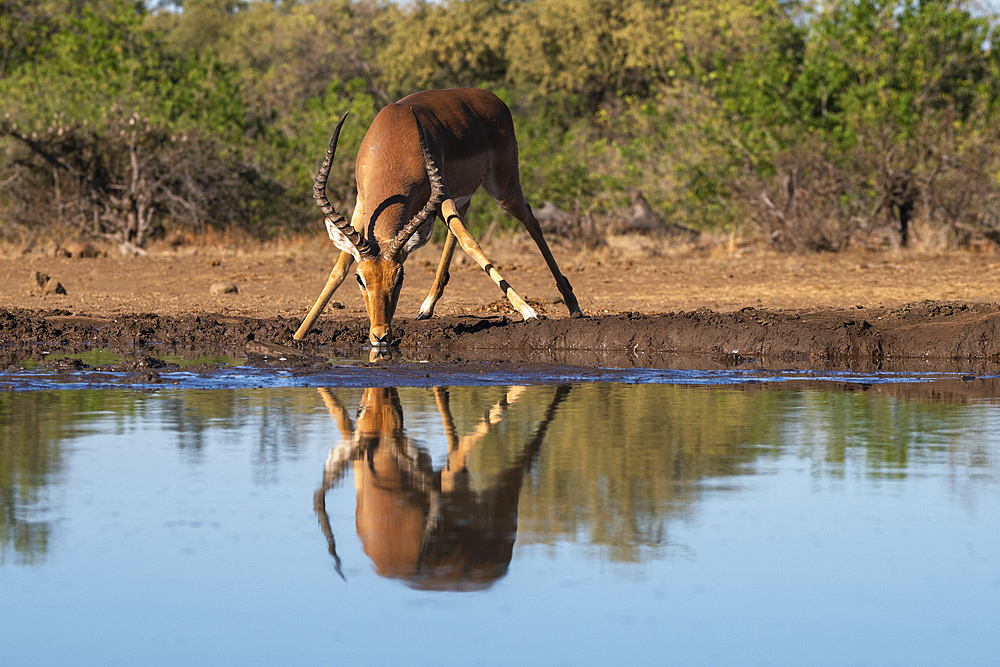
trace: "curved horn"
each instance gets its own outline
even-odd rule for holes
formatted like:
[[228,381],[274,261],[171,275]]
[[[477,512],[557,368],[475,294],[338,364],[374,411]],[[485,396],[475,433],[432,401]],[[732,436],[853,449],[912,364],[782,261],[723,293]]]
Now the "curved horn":
[[371,245],[366,241],[360,235],[343,216],[337,213],[330,203],[326,196],[326,185],[342,126],[349,113],[345,113],[336,127],[324,159],[320,167],[314,182],[313,196],[327,220],[340,230],[357,249],[360,256],[367,257],[374,257],[375,253]]
[[383,254],[386,258],[395,259],[400,250],[412,236],[430,217],[434,215],[440,205],[449,195],[439,170],[435,163],[428,147],[424,130],[414,109],[410,108],[417,126],[420,148],[428,178],[431,186],[431,194],[425,206],[406,224],[389,244]]

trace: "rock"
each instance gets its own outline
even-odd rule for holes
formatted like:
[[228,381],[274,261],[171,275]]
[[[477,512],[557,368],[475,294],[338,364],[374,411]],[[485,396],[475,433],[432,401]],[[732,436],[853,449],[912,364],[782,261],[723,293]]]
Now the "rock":
[[236,284],[231,282],[217,282],[212,285],[210,289],[211,294],[216,295],[231,293],[238,293],[238,288]]
[[149,253],[145,250],[128,241],[126,241],[119,244],[119,250],[123,257],[131,257],[148,256]]
[[62,250],[72,258],[95,258],[100,257],[105,254],[99,247],[88,241],[76,241],[65,245]]
[[52,278],[47,274],[35,270],[32,274],[32,279],[43,291],[45,293],[66,294],[67,293],[64,287],[57,281]]
[[573,215],[560,209],[550,201],[544,201],[542,207],[537,209],[533,209],[533,214],[539,223],[551,222],[557,225],[566,225],[572,223]]
[[49,257],[67,257],[71,255],[64,249],[56,241],[48,241],[43,248],[44,254]]
[[46,256],[53,257],[88,258],[94,258],[106,255],[106,253],[97,245],[89,241],[72,241],[63,245],[55,241],[49,241],[43,246],[43,251]]
[[628,194],[633,206],[628,223],[629,231],[645,234],[661,235],[693,242],[697,240],[700,235],[697,231],[677,223],[669,223],[663,220],[652,208],[641,191],[637,189],[629,189]]

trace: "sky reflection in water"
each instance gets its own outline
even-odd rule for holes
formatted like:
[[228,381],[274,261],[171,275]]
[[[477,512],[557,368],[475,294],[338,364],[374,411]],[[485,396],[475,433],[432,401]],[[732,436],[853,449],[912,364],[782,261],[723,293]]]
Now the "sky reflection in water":
[[17,392],[0,395],[0,622],[4,663],[351,662],[466,664],[637,661],[641,663],[989,663],[1000,651],[1000,411],[988,402],[951,403],[891,392],[598,384],[568,386],[339,389]]

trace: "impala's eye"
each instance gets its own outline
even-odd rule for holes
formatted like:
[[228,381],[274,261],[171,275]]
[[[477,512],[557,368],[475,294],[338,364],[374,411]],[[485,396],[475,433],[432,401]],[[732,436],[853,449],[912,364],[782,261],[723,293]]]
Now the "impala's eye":
[[356,274],[356,279],[359,285],[363,290],[365,287],[364,281],[360,275]]

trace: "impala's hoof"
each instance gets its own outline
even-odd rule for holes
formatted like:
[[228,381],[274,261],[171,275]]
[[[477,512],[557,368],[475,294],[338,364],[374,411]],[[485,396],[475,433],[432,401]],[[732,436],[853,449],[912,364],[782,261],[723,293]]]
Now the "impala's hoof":
[[416,319],[419,320],[425,320],[432,317],[437,300],[428,295],[422,303],[419,309]]

